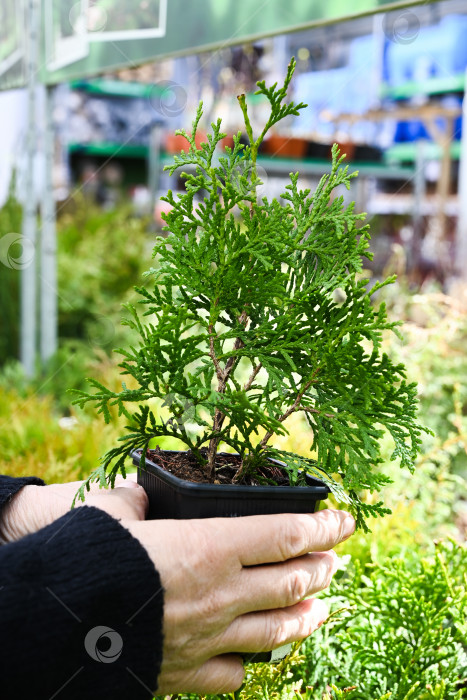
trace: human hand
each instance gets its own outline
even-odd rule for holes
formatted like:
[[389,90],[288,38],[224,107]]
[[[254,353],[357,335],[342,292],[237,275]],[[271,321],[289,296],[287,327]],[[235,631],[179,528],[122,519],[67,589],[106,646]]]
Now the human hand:
[[266,651],[309,636],[327,617],[327,606],[319,599],[304,599],[309,595],[328,587],[336,568],[337,557],[331,548],[351,535],[355,528],[355,522],[349,514],[342,511],[325,510],[311,515],[294,515],[288,514],[244,517],[236,519],[168,520],[122,523],[146,548],[160,575],[164,593],[164,644],[162,666],[158,681],[157,694],[188,692],[203,694],[232,692],[240,686],[245,676],[240,653]]
[[[0,541],[5,543],[17,541],[26,535],[31,534],[50,524],[68,512],[78,489],[83,482],[70,482],[62,484],[55,484],[43,486],[27,485],[17,492],[9,504],[4,507],[0,516]],[[148,500],[145,490],[136,483],[136,475],[129,475],[126,479],[117,476],[115,489],[103,489],[97,484],[92,485],[84,503],[77,501],[76,508],[84,505],[97,507],[117,519],[136,520],[144,520],[147,512]]]

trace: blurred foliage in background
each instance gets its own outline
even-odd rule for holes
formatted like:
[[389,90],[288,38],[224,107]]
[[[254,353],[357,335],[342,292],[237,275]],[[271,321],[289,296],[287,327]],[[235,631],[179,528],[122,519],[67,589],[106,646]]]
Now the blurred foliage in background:
[[[0,368],[8,358],[17,358],[19,353],[19,292],[20,276],[19,272],[0,263],[0,306],[2,319],[0,337]],[[22,231],[22,207],[14,196],[15,186],[15,181],[13,180],[10,187],[8,199],[0,211],[0,230],[1,234],[18,233]],[[11,250],[12,258],[17,259],[21,253],[20,246],[15,246],[19,250]]]
[[[142,273],[148,266],[153,245],[153,235],[148,234],[148,221],[134,216],[130,206],[107,212],[79,196],[63,205],[58,221],[58,295],[59,351],[33,385],[41,393],[48,393],[66,412],[71,402],[65,391],[71,388],[83,388],[85,376],[93,375],[95,359],[111,354],[113,349],[128,342],[129,330],[120,323],[125,313],[122,304],[135,299],[134,285],[141,282]],[[0,365],[6,375],[15,377],[14,386],[20,379],[21,372],[17,364],[19,341],[19,315],[20,273],[0,265],[0,302],[2,310],[2,323],[0,337]],[[21,231],[21,207],[12,194],[0,212],[0,231]]]
[[[319,700],[401,700],[467,697],[466,552],[457,542],[465,541],[467,524],[465,477],[467,473],[467,293],[463,288],[450,297],[435,289],[413,294],[403,278],[384,292],[390,318],[402,320],[403,342],[392,335],[385,340],[386,352],[406,365],[409,379],[418,381],[420,393],[420,420],[434,430],[434,436],[424,436],[424,449],[413,476],[390,466],[390,445],[383,445],[388,463],[382,466],[395,482],[385,489],[384,500],[394,513],[374,523],[372,534],[359,533],[338,548],[343,556],[342,568],[328,594],[333,611],[343,609],[280,665],[249,665],[245,686],[228,699]],[[113,348],[131,342],[131,331],[119,323],[124,314],[121,304],[133,298],[133,287],[150,264],[153,236],[147,233],[147,222],[133,217],[126,207],[105,213],[79,198],[67,204],[58,221],[60,351],[34,382],[27,381],[13,358],[17,354],[19,272],[0,268],[0,302],[3,314],[0,341],[0,472],[14,475],[35,474],[50,482],[87,477],[102,454],[114,444],[126,420],[115,415],[108,426],[90,412],[71,407],[72,396],[65,390],[85,386],[85,376],[95,376],[107,386],[117,389],[121,381]],[[310,442],[307,424],[297,417],[290,425],[290,435],[282,439],[279,448],[299,453]],[[0,213],[1,231],[21,231],[21,210],[12,197]]]

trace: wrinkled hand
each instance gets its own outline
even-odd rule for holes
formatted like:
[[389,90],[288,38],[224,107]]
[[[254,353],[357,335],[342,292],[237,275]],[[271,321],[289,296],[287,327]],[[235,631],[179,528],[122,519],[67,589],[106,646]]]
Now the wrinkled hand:
[[277,515],[180,521],[122,522],[146,549],[160,575],[164,591],[164,638],[163,661],[157,689],[158,694],[189,692],[204,694],[232,692],[242,684],[245,669],[238,653],[266,651],[309,636],[327,617],[327,607],[320,599],[304,599],[329,586],[336,567],[337,558],[331,548],[352,534],[355,527],[354,519],[345,512],[326,510],[310,515]]
[[[31,534],[50,524],[68,512],[76,493],[82,482],[72,482],[45,486],[26,485],[14,496],[9,504],[4,507],[0,516],[0,541],[5,543],[17,541],[26,535]],[[97,484],[93,484],[90,491],[87,495],[85,502],[77,501],[76,508],[84,505],[97,507],[117,519],[134,520],[144,520],[147,512],[148,502],[147,496],[143,488],[137,485],[135,480],[136,476],[129,475],[125,480],[121,477],[116,478],[116,489],[100,489]]]

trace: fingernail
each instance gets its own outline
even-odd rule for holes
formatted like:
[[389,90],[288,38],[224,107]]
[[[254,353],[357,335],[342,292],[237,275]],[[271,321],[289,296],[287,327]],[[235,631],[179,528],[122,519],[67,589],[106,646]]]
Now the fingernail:
[[340,559],[336,554],[334,560],[333,564],[333,568],[332,575],[333,575],[338,571],[340,563]]
[[327,619],[329,615],[329,610],[328,606],[325,602],[320,599],[315,599],[315,603],[314,612],[316,616],[320,620],[316,624],[316,629],[320,627],[324,624]]
[[356,524],[354,518],[348,513],[344,521],[342,526],[343,540],[347,539],[354,533]]
[[323,600],[318,598],[319,599],[315,599],[314,606],[314,612],[317,616],[321,618],[321,622],[318,624],[322,624],[327,618],[329,614],[329,608],[327,604]]

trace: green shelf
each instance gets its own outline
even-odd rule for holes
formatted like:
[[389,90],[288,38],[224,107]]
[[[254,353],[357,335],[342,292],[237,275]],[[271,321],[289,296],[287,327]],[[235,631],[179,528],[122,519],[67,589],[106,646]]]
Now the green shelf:
[[[156,83],[152,84],[147,84],[136,82],[129,82],[113,79],[96,78],[92,80],[77,80],[70,82],[70,88],[77,90],[81,90],[91,94],[113,97],[142,98],[149,98],[158,95],[162,95],[166,89]],[[248,101],[252,103],[258,103],[267,102],[266,98],[262,95],[258,95],[250,92],[247,96]]]
[[149,147],[142,145],[134,145],[128,144],[124,145],[116,143],[95,143],[87,144],[69,143],[68,148],[69,152],[73,154],[78,154],[94,156],[130,158],[147,158],[149,155]]
[[[70,84],[71,90],[82,90],[93,95],[104,95],[108,97],[153,97],[157,95],[162,95],[166,89],[155,83],[143,83],[129,82],[107,78],[96,78],[93,80],[73,80]],[[247,99],[251,104],[266,103],[267,101],[264,95],[258,95],[255,93],[247,93]]]
[[[400,143],[390,148],[385,151],[385,159],[386,163],[415,162],[417,159],[418,146],[416,142]],[[425,141],[423,147],[423,156],[425,160],[438,160],[442,157],[441,149],[436,143]],[[451,145],[451,157],[457,160],[460,158],[461,148],[461,141],[454,141]]]
[[77,80],[70,83],[70,88],[84,91],[92,94],[118,97],[137,98],[145,98],[153,96],[156,94],[162,94],[163,90],[156,84],[146,84],[135,82],[130,82],[108,79],[96,79],[91,81],[81,80]]
[[[299,171],[303,175],[320,175],[331,172],[331,160],[296,159],[291,159],[259,156],[257,162],[269,173],[282,173],[286,174]],[[348,161],[349,172],[357,171],[362,175],[372,177],[394,179],[404,178],[413,175],[413,168],[409,166],[400,166],[394,167],[382,162]]]
[[398,86],[392,86],[386,85],[382,87],[381,93],[381,97],[385,98],[400,99],[406,99],[418,95],[431,95],[455,92],[463,92],[465,87],[465,73],[455,75],[430,78],[424,81],[410,81]]
[[[301,175],[321,176],[331,172],[331,160],[281,158],[277,157],[258,156],[257,160],[257,164],[263,168],[269,174],[273,174],[286,177],[292,172],[294,173],[298,171]],[[414,167],[389,164],[384,162],[355,162],[349,161],[349,172],[358,171],[362,176],[379,178],[384,179],[404,179],[412,177],[414,173]],[[161,158],[161,166],[163,167],[173,163],[173,156],[164,153]]]
[[[387,179],[403,179],[412,176],[414,171],[413,166],[402,166],[394,163],[394,161],[406,161],[415,160],[416,149],[414,144],[401,144],[388,151],[392,154],[388,162],[348,162],[350,172],[358,171],[363,176]],[[259,156],[257,160],[258,165],[264,168],[267,173],[287,177],[290,172],[299,172],[303,175],[309,175],[320,176],[331,171],[331,165],[330,160],[299,159]],[[149,147],[142,145],[137,145],[103,142],[87,144],[71,143],[67,147],[71,154],[100,157],[136,158],[145,159],[149,158]],[[161,157],[161,167],[173,163],[173,156],[162,152]],[[459,157],[460,149],[460,144],[455,142],[454,157]],[[437,158],[428,149],[426,158]],[[426,148],[436,146],[435,144],[427,143]]]

